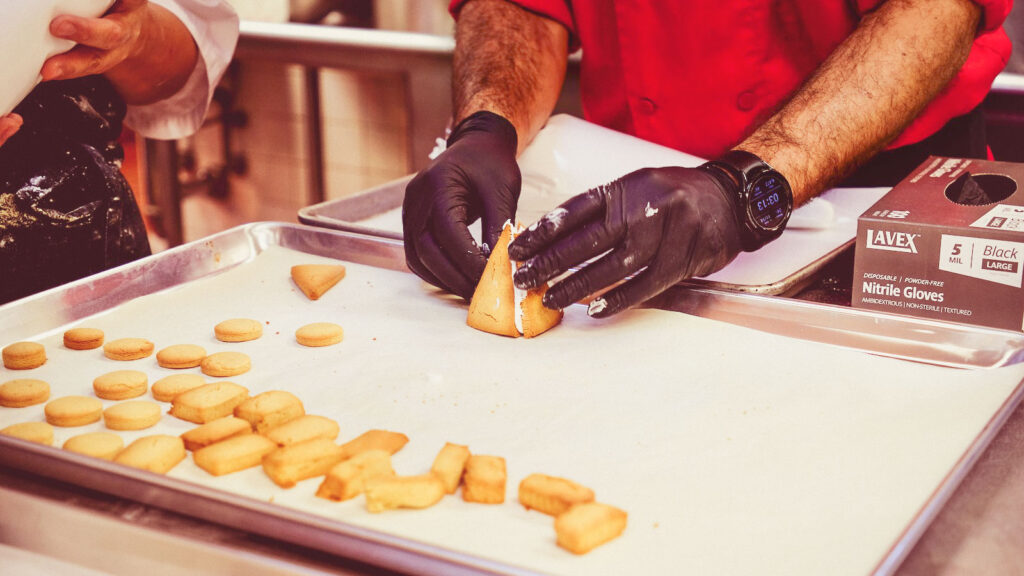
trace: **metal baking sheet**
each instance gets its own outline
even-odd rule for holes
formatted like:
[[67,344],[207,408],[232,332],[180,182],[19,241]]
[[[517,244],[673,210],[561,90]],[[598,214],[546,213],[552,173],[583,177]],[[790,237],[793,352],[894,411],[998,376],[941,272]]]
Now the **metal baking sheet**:
[[[895,567],[1021,397],[1022,335],[744,294],[677,288],[658,304],[690,314],[640,309],[599,327],[576,306],[561,327],[533,341],[496,338],[464,327],[465,305],[438,294],[404,271],[399,242],[300,226],[270,223],[250,225],[0,308],[6,339],[39,339],[52,353],[45,369],[60,377],[75,353],[59,348],[59,332],[83,321],[108,327],[108,336],[149,335],[158,346],[192,340],[213,349],[212,323],[257,307],[270,324],[264,338],[249,349],[255,369],[237,380],[255,392],[283,387],[293,390],[311,409],[339,420],[345,440],[373,426],[403,430],[413,439],[394,461],[401,473],[422,473],[443,441],[466,442],[477,452],[505,455],[510,464],[509,503],[496,507],[473,506],[450,497],[431,510],[368,515],[358,502],[335,504],[313,498],[317,480],[286,491],[275,488],[256,469],[213,480],[187,460],[165,478],[7,438],[0,438],[0,462],[13,467],[372,564],[416,574],[601,573],[687,571],[743,572],[744,563],[779,572],[888,573]],[[631,524],[622,538],[584,557],[576,558],[555,547],[549,519],[514,504],[517,481],[533,470],[564,475],[595,487],[599,498],[628,510]],[[285,264],[318,256],[338,257],[350,266],[347,278],[318,302],[310,303],[290,285]],[[290,331],[303,322],[336,316],[346,328],[346,341],[336,348],[306,353],[290,343]],[[55,395],[89,392],[91,378],[55,379]],[[76,372],[121,368],[93,354]],[[160,431],[178,434],[189,426],[165,416]],[[758,328],[750,330],[689,315],[698,314]],[[15,419],[13,409],[0,409],[0,425]],[[168,372],[140,361],[153,379]],[[853,478],[862,493],[840,492]],[[625,353],[629,361],[613,362],[611,352]],[[41,408],[17,416],[41,417]],[[84,430],[58,430],[59,438]]]

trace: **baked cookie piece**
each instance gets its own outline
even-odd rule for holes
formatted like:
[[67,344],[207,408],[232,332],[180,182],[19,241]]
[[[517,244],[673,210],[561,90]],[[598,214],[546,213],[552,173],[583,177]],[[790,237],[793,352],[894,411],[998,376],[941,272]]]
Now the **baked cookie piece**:
[[326,439],[315,439],[309,441],[278,448],[266,456],[263,460],[263,468],[266,474],[279,486],[283,488],[291,488],[298,482],[306,479],[324,475],[336,464],[342,460],[343,453],[341,447]]
[[103,345],[105,336],[103,331],[95,328],[80,327],[65,331],[63,335],[63,343],[66,348],[74,350],[89,350],[97,348]]
[[251,366],[251,361],[248,355],[240,352],[226,351],[228,352],[218,352],[205,357],[201,362],[201,371],[208,376],[219,377],[229,377],[242,374],[250,370]]
[[41,344],[34,342],[17,342],[4,347],[0,353],[4,366],[9,369],[14,370],[24,370],[33,369],[43,365],[46,361],[45,347]]
[[316,493],[317,497],[338,501],[344,501],[355,497],[363,492],[368,482],[381,477],[390,477],[395,475],[391,462],[391,454],[383,450],[369,450],[337,464],[330,469]]
[[248,398],[249,393],[246,388],[229,381],[222,381],[207,384],[180,394],[173,399],[170,413],[178,418],[199,424],[203,424],[232,414],[236,406]]
[[10,425],[0,430],[0,435],[5,435],[49,446],[53,444],[54,436],[54,430],[52,426],[45,422],[26,422]]
[[45,405],[44,410],[46,421],[54,426],[67,427],[73,427],[86,425],[99,421],[102,416],[103,406],[99,399],[81,396],[66,396],[50,401]]
[[273,441],[280,447],[318,438],[324,438],[330,440],[335,440],[339,434],[340,428],[337,422],[326,417],[314,415],[304,415],[267,431],[264,435]]
[[467,461],[471,455],[467,446],[446,443],[436,457],[431,468],[431,473],[435,474],[444,484],[446,493],[453,494],[459,486]]
[[257,339],[262,336],[263,330],[262,324],[256,320],[244,318],[236,318],[222,321],[214,327],[215,338],[223,342],[243,342]]
[[310,300],[317,300],[327,291],[344,278],[346,271],[345,267],[341,265],[309,264],[305,265],[296,265],[291,268],[291,277],[295,283]]
[[140,438],[134,441],[114,458],[114,462],[128,466],[164,475],[185,458],[186,454],[182,440],[178,437],[166,435],[153,435]]
[[466,463],[463,484],[462,496],[465,501],[492,504],[504,503],[506,487],[506,466],[504,458],[496,456],[478,455],[471,455]]
[[278,390],[271,390],[252,397],[239,404],[234,411],[234,415],[249,422],[258,433],[263,434],[271,429],[303,416],[305,412],[301,401],[290,392]]
[[39,404],[49,399],[50,393],[50,387],[48,383],[42,380],[34,379],[14,379],[0,385],[0,406],[19,408]]
[[148,377],[144,372],[133,370],[119,370],[104,374],[94,379],[93,388],[96,395],[100,398],[111,400],[123,400],[142,396],[148,390]]
[[142,430],[153,426],[158,423],[161,417],[161,406],[155,402],[145,401],[130,401],[112,405],[103,412],[103,419],[107,428],[113,430]]
[[374,513],[401,508],[411,508],[420,509],[429,507],[440,501],[445,493],[445,488],[441,480],[433,474],[425,474],[416,476],[409,476],[379,477],[369,481],[365,487],[366,507],[369,512]]
[[174,374],[155,381],[151,388],[152,394],[155,399],[162,402],[170,402],[180,394],[206,384],[206,380],[202,375],[196,374]]
[[375,429],[366,432],[341,446],[343,453],[343,459],[350,458],[362,452],[378,449],[387,451],[390,455],[397,452],[408,443],[408,437],[404,434],[396,432]]
[[108,358],[120,361],[131,361],[145,358],[149,356],[153,353],[155,346],[151,341],[140,338],[123,338],[108,342],[103,345],[104,355]]
[[214,476],[220,476],[260,465],[264,456],[277,448],[276,444],[261,436],[254,434],[239,435],[196,450],[193,454],[194,461],[198,466]]
[[94,432],[75,436],[67,440],[63,446],[64,450],[107,460],[112,460],[124,449],[124,441],[119,435],[109,432]]
[[567,511],[557,517],[555,521],[555,528],[558,545],[576,554],[584,554],[596,547],[617,537],[624,531],[627,521],[627,513],[619,509],[602,503],[590,502],[575,505]]
[[552,516],[558,516],[576,504],[594,501],[595,496],[593,490],[567,479],[541,474],[532,474],[521,481],[518,491],[518,497],[521,504],[527,509],[534,509]]
[[328,346],[339,343],[343,340],[344,334],[343,328],[337,324],[324,322],[319,322],[306,325],[298,329],[295,334],[297,342],[303,346],[312,347],[321,347]]
[[206,356],[206,350],[200,346],[192,344],[180,344],[167,347],[159,351],[156,356],[158,365],[165,368],[174,369],[182,369],[195,367],[199,366],[202,361]]
[[251,425],[245,420],[231,416],[227,416],[209,422],[183,433],[181,437],[187,450],[194,451],[219,442],[241,435],[247,435],[252,433]]

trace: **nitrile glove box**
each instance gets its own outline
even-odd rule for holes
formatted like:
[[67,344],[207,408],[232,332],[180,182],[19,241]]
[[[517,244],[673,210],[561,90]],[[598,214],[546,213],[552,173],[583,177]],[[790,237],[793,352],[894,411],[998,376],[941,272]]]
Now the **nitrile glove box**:
[[853,307],[1015,330],[1024,330],[1024,291],[1021,284],[1024,265],[1024,193],[1019,185],[1024,182],[1024,164],[941,157],[931,157],[858,218],[852,301]]

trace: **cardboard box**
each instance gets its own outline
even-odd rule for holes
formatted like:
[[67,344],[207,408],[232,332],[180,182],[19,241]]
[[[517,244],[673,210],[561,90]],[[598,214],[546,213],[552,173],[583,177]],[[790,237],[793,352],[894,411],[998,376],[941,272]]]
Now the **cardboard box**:
[[1024,164],[941,157],[931,157],[858,218],[852,301],[854,307],[1015,330],[1024,330],[1024,291],[1022,285],[1024,258]]

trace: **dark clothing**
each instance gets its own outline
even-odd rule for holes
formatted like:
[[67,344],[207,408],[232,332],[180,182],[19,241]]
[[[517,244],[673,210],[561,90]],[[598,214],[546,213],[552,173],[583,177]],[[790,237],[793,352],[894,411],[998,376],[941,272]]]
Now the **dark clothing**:
[[142,217],[129,186],[120,171],[123,151],[118,143],[127,106],[112,87],[102,76],[41,84],[14,110],[24,118],[24,126],[0,148],[0,304],[149,255],[150,249]]

